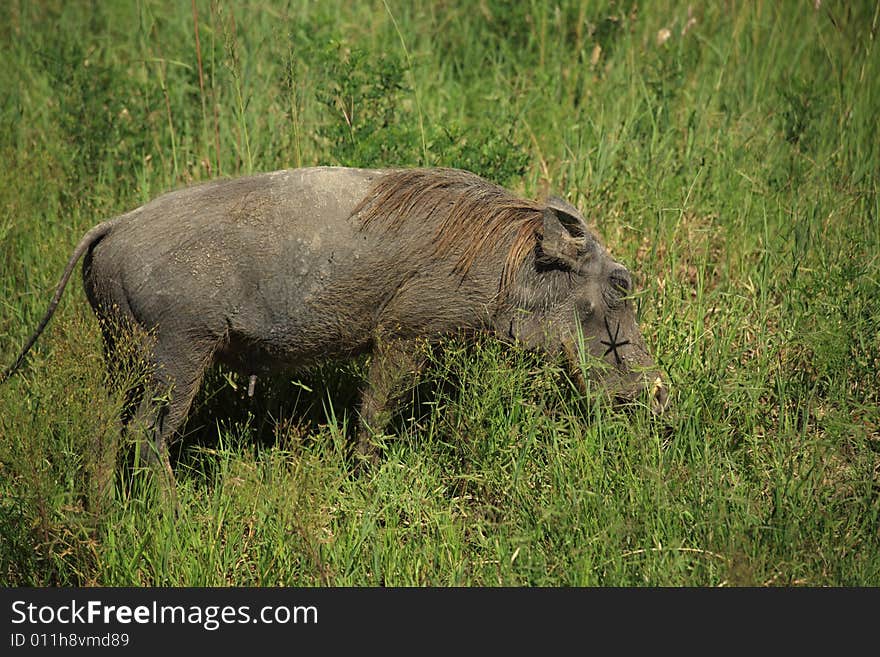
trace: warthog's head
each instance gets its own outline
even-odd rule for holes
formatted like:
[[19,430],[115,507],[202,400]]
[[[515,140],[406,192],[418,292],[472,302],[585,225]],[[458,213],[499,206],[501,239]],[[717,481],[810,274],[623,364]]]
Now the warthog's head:
[[587,389],[587,379],[598,381],[615,399],[632,401],[643,399],[657,414],[667,407],[667,389],[645,344],[636,320],[632,278],[627,268],[615,260],[591,233],[578,210],[560,199],[552,198],[543,211],[543,230],[534,251],[534,257],[528,257],[510,285],[508,312],[500,316],[497,330],[532,348],[538,348],[553,354],[564,353],[580,388]]

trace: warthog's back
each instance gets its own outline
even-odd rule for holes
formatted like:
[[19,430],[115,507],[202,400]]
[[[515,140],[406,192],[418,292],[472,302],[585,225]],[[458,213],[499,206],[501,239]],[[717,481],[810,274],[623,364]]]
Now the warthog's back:
[[167,194],[125,215],[111,233],[93,249],[87,275],[96,289],[105,291],[103,302],[122,303],[144,329],[162,325],[166,331],[177,327],[188,334],[223,335],[253,344],[291,360],[308,360],[318,342],[323,355],[332,343],[343,353],[358,349],[368,338],[369,319],[351,308],[375,307],[388,284],[388,268],[376,262],[384,252],[350,215],[381,171],[321,167],[277,172],[238,179],[211,182]]

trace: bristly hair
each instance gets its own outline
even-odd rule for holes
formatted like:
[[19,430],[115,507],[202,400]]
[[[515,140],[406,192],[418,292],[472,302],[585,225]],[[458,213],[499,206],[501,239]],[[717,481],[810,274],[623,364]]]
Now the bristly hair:
[[508,289],[516,272],[535,245],[537,232],[542,225],[543,204],[517,197],[507,190],[466,171],[441,168],[425,168],[394,171],[380,178],[351,214],[358,216],[364,228],[382,222],[390,230],[395,230],[412,221],[424,222],[431,221],[435,224],[433,256],[443,256],[457,250],[461,254],[454,271],[462,276],[466,275],[479,254],[511,235],[515,235],[502,266],[500,285],[501,290]]

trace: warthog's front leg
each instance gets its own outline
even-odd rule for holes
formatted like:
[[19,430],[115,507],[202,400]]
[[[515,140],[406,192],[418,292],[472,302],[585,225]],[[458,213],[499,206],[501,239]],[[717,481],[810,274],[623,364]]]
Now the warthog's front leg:
[[409,389],[413,380],[424,363],[424,346],[414,340],[386,339],[377,341],[371,357],[366,388],[363,393],[358,431],[357,453],[359,457],[374,463],[378,460],[379,447],[376,438],[380,437],[391,420],[395,407],[403,396]]

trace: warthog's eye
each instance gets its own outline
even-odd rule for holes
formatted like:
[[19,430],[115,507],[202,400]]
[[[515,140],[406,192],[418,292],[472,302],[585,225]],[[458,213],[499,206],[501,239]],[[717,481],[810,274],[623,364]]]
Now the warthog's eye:
[[623,299],[631,293],[632,284],[629,274],[623,269],[618,269],[611,273],[609,277],[609,285],[604,291],[603,295],[606,302],[610,308],[614,308],[619,307]]
[[613,273],[610,277],[610,281],[611,287],[622,295],[625,296],[629,294],[631,290],[631,282],[627,273],[622,271]]

